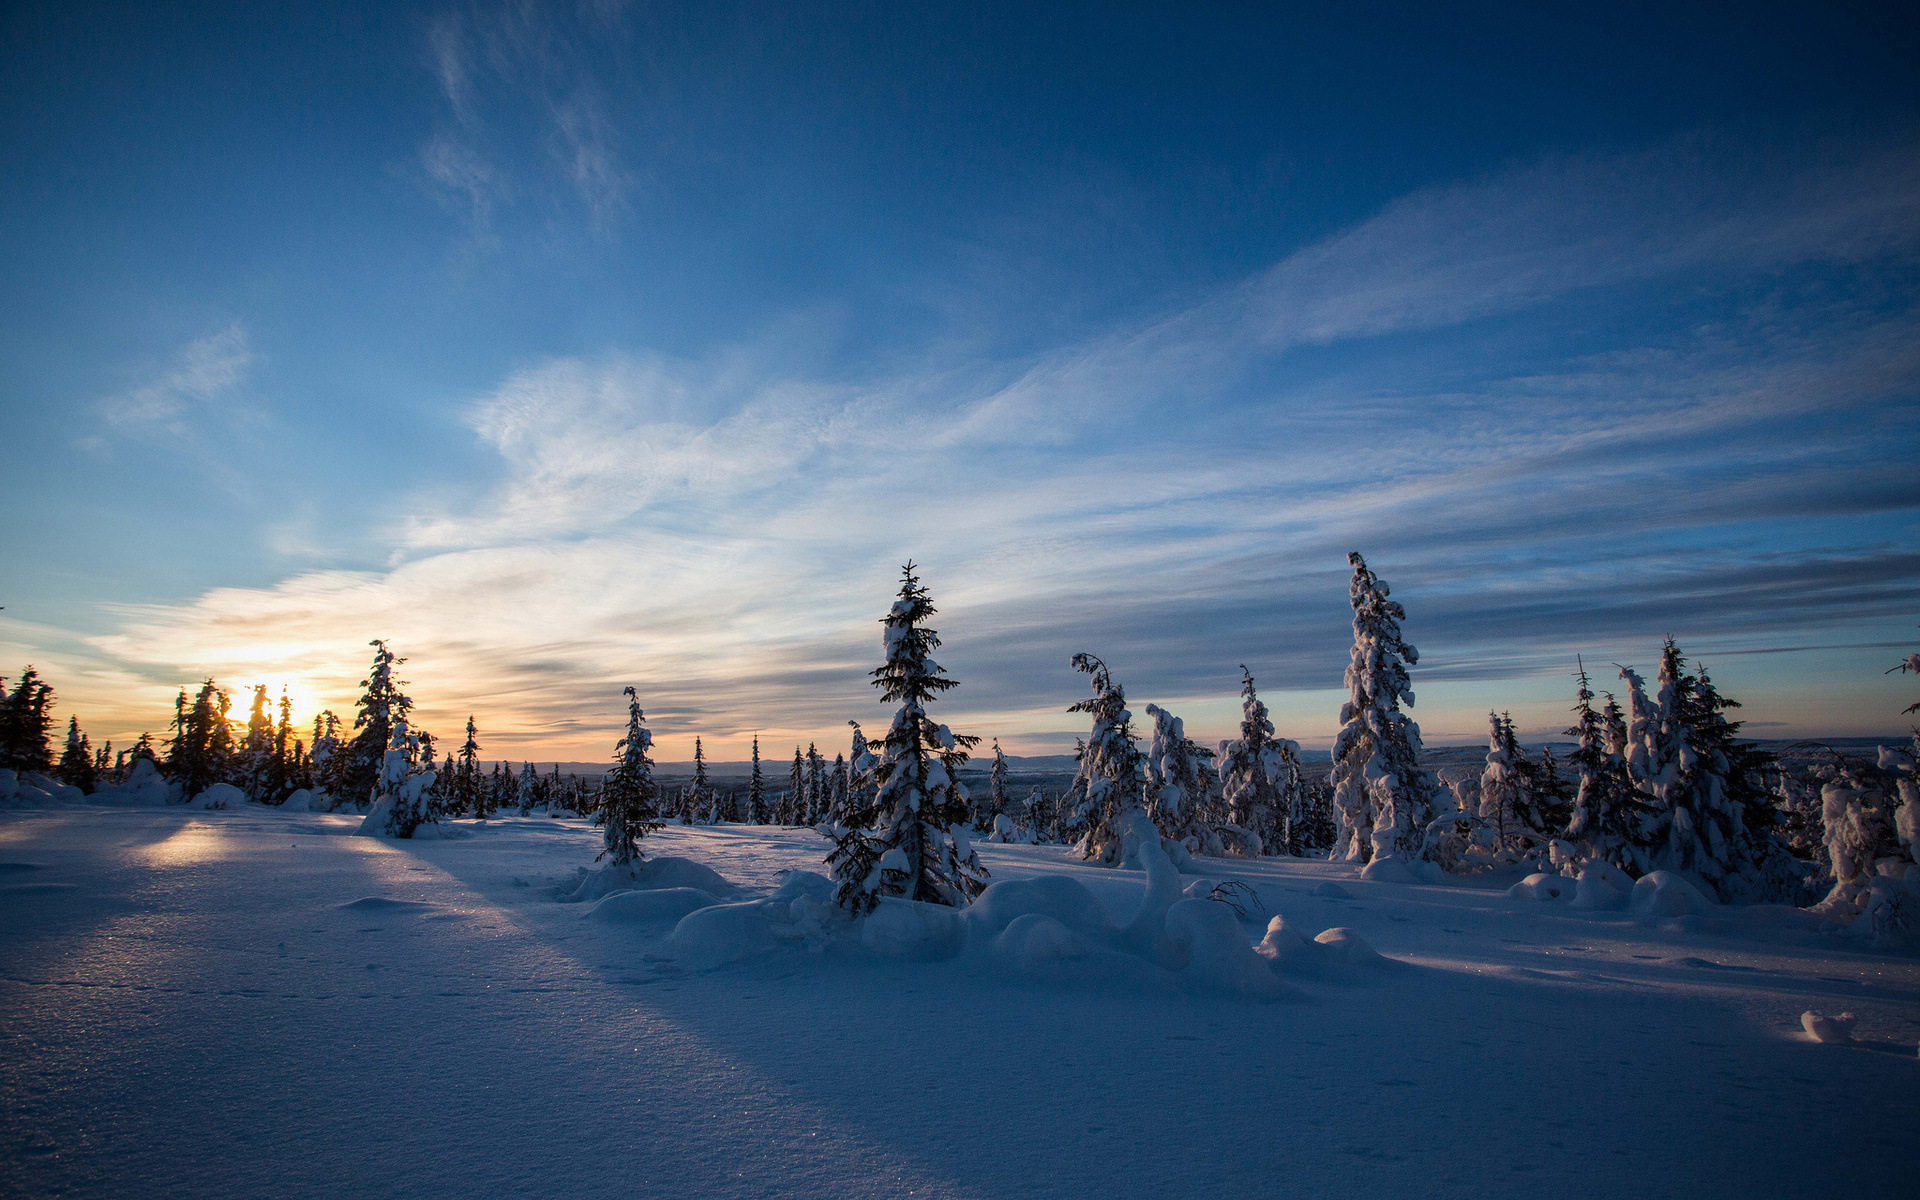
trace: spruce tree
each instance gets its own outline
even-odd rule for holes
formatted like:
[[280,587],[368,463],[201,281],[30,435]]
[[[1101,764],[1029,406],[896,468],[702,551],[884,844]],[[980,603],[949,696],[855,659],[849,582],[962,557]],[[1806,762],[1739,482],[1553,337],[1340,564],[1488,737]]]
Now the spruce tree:
[[421,825],[436,822],[438,818],[431,803],[432,788],[436,778],[430,758],[422,762],[419,737],[410,733],[405,712],[395,712],[389,720],[389,746],[383,754],[374,802],[377,816],[380,805],[385,804],[385,831],[390,837],[411,839]]
[[236,749],[229,720],[230,698],[208,677],[191,704],[186,704],[183,691],[176,705],[175,736],[170,740],[167,773],[182,785],[182,799],[191,799],[216,783],[225,781],[231,772]]
[[[1292,792],[1282,793],[1282,786],[1289,778],[1285,763],[1295,743],[1277,737],[1267,709],[1258,696],[1253,675],[1243,663],[1241,736],[1218,743],[1217,769],[1222,795],[1233,823],[1250,834],[1250,853],[1295,852],[1292,814],[1285,802]],[[1297,764],[1291,776],[1297,787]]]
[[695,819],[709,821],[713,820],[712,810],[715,803],[705,761],[702,739],[697,735],[694,760],[694,773],[691,785],[688,807],[695,815]]
[[459,766],[452,791],[455,812],[470,813],[482,819],[489,815],[480,796],[481,782],[478,765],[478,753],[481,747],[477,740],[477,728],[474,717],[470,715],[465,727],[465,739],[459,751]]
[[990,830],[993,826],[993,818],[1008,811],[1010,804],[1006,791],[1006,780],[1008,772],[1008,764],[996,738],[993,742],[993,760],[990,770],[988,800],[983,820],[977,815],[975,824],[980,828]]
[[1402,639],[1399,622],[1406,618],[1403,607],[1389,599],[1389,590],[1356,552],[1347,556],[1354,573],[1349,587],[1355,639],[1344,681],[1351,693],[1340,714],[1341,726],[1333,747],[1333,805],[1338,825],[1333,858],[1358,862],[1395,855],[1405,860],[1432,860],[1435,850],[1426,845],[1425,831],[1433,818],[1437,780],[1419,765],[1420,739],[1418,726],[1400,711],[1400,703],[1414,704],[1407,667],[1418,663],[1418,651]]
[[628,697],[629,720],[625,736],[616,744],[616,762],[603,783],[601,807],[594,823],[604,827],[604,848],[598,858],[610,858],[614,866],[626,866],[641,859],[640,839],[661,825],[658,813],[659,789],[652,776],[651,731],[645,728],[644,716],[634,688],[626,687],[623,694]]
[[88,793],[94,792],[98,784],[98,769],[88,740],[77,724],[77,716],[71,716],[64,750],[57,766],[56,777],[62,782]]
[[1063,803],[1065,832],[1078,836],[1078,847],[1084,859],[1096,859],[1109,866],[1119,865],[1124,853],[1124,812],[1144,805],[1145,765],[1138,749],[1123,689],[1099,658],[1081,652],[1073,656],[1070,665],[1088,675],[1094,696],[1071,705],[1067,711],[1090,714],[1093,728],[1078,752],[1076,775]]
[[405,684],[393,678],[393,669],[407,660],[395,657],[383,640],[375,639],[369,643],[376,651],[367,679],[362,681],[363,693],[358,702],[354,728],[357,732],[343,752],[343,765],[338,777],[344,798],[358,804],[370,802],[380,777],[391,740],[392,721],[410,714],[413,701],[399,689]]
[[753,736],[751,756],[751,771],[747,803],[747,810],[746,818],[749,823],[757,825],[766,824],[768,818],[760,753],[757,734]]
[[[1208,819],[1213,774],[1213,753],[1186,736],[1183,721],[1158,705],[1148,704],[1146,711],[1155,723],[1145,758],[1147,810],[1163,838],[1183,845],[1190,851],[1219,857],[1224,848],[1217,830]],[[1234,826],[1238,850],[1259,854],[1259,842]]]
[[1611,865],[1636,878],[1651,869],[1644,826],[1651,812],[1636,794],[1619,749],[1625,733],[1622,726],[1617,740],[1613,729],[1619,722],[1619,708],[1609,695],[1606,713],[1595,712],[1588,674],[1580,662],[1577,669],[1576,725],[1564,731],[1577,742],[1571,760],[1577,787],[1566,835],[1577,855]]
[[1692,676],[1673,638],[1663,643],[1657,699],[1648,700],[1640,676],[1623,667],[1622,676],[1629,684],[1629,773],[1654,812],[1643,832],[1653,867],[1695,873],[1726,903],[1761,899],[1794,899],[1799,884],[1786,851],[1775,836],[1776,814],[1763,778],[1772,756],[1737,737],[1739,723],[1726,720],[1724,711],[1739,705],[1719,694],[1705,672]]
[[524,762],[516,787],[516,795],[518,814],[523,817],[530,816],[537,799],[538,781],[531,763]]
[[829,775],[830,785],[830,793],[825,819],[831,821],[839,821],[845,813],[848,800],[851,793],[849,768],[845,754],[837,754]]
[[4,679],[0,682],[0,753],[0,768],[11,769],[18,773],[34,772],[45,774],[52,770],[53,758],[50,740],[52,724],[51,704],[54,694],[51,686],[41,681],[34,667],[29,665],[22,671],[18,684],[9,693],[4,686]]
[[781,823],[790,826],[805,825],[806,799],[806,773],[804,757],[801,749],[796,743],[795,754],[789,773],[789,791],[784,804]]
[[829,804],[829,789],[824,758],[819,752],[815,743],[809,742],[806,756],[808,804],[801,823],[810,826],[818,824],[824,817]]
[[977,737],[956,734],[927,715],[925,705],[958,684],[929,655],[941,645],[937,634],[923,624],[936,612],[910,561],[903,568],[901,588],[883,624],[884,664],[871,674],[885,701],[899,705],[885,737],[867,743],[878,755],[856,799],[850,800],[845,822],[828,827],[835,844],[827,859],[836,883],[836,902],[858,914],[871,910],[884,895],[956,907],[965,905],[985,887],[985,875],[962,828],[968,816],[967,794],[956,777]]

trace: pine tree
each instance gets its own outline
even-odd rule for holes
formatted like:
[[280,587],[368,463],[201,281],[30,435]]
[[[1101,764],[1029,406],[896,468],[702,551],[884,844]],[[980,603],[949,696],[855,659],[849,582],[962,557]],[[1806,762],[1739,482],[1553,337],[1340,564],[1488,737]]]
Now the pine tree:
[[1407,667],[1418,663],[1418,651],[1402,639],[1399,623],[1406,615],[1401,605],[1390,600],[1388,586],[1374,575],[1357,552],[1347,557],[1354,570],[1350,590],[1355,641],[1345,679],[1351,695],[1340,711],[1341,727],[1333,748],[1333,804],[1338,825],[1333,857],[1357,862],[1394,855],[1406,860],[1431,860],[1435,852],[1426,845],[1425,831],[1433,818],[1437,780],[1419,765],[1420,741],[1418,726],[1400,711],[1400,703],[1414,704]]
[[50,740],[52,724],[51,705],[54,694],[51,686],[40,680],[34,667],[29,664],[22,672],[17,686],[9,693],[0,678],[0,751],[0,768],[11,769],[18,773],[33,772],[45,774],[52,770],[53,760]]
[[614,866],[625,866],[641,859],[640,839],[661,825],[657,809],[660,791],[651,774],[653,763],[648,753],[653,742],[634,688],[623,689],[629,703],[629,720],[625,736],[616,745],[617,762],[603,784],[602,805],[594,823],[605,827],[604,848],[598,858],[610,858]]
[[1096,859],[1109,866],[1119,865],[1124,855],[1124,812],[1144,806],[1144,764],[1138,748],[1122,686],[1113,680],[1107,667],[1099,658],[1082,653],[1074,655],[1070,664],[1089,676],[1094,696],[1070,706],[1068,711],[1088,713],[1092,719],[1092,731],[1078,753],[1076,775],[1063,804],[1063,833],[1077,835],[1082,858]]
[[886,736],[867,744],[881,756],[868,773],[872,788],[850,802],[846,821],[828,828],[835,845],[828,859],[836,884],[836,902],[857,913],[871,910],[883,896],[963,907],[985,887],[985,875],[962,828],[968,815],[967,794],[956,777],[977,737],[955,734],[926,715],[925,705],[957,684],[929,655],[941,645],[936,632],[923,625],[936,612],[910,561],[903,569],[900,593],[882,623],[886,662],[871,674],[885,701],[900,704]]
[[344,750],[342,768],[338,776],[342,797],[358,804],[369,801],[379,780],[389,748],[393,720],[410,714],[413,701],[400,690],[404,683],[393,678],[393,669],[407,660],[394,657],[383,640],[375,639],[369,643],[376,651],[367,679],[362,681],[363,693],[358,702],[354,728],[358,732]]
[[1526,779],[1511,720],[1490,711],[1489,747],[1479,789],[1481,828],[1496,859],[1503,862],[1514,862],[1536,847],[1521,821],[1520,812],[1527,802],[1525,797]]
[[63,753],[57,767],[56,776],[60,781],[88,793],[94,792],[98,784],[98,769],[88,740],[78,727],[76,715],[71,717]]
[[768,819],[760,754],[757,733],[753,736],[751,758],[751,772],[747,803],[747,822],[758,825],[766,824]]
[[807,808],[805,760],[801,749],[796,743],[795,754],[789,773],[789,791],[784,805],[781,823],[790,826],[805,825],[805,813]]

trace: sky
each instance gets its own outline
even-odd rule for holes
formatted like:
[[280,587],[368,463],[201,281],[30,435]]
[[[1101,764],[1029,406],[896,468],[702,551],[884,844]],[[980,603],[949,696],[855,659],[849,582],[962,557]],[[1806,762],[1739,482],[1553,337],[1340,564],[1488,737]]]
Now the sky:
[[1085,680],[1067,662],[1083,650],[1206,739],[1234,733],[1245,663],[1284,734],[1323,747],[1335,731],[1351,635],[1346,552],[1359,550],[1406,607],[1418,720],[1430,745],[1481,740],[1494,707],[1536,739],[1565,727],[1577,660],[1605,687],[1673,635],[1766,738],[1899,735],[1920,680],[1886,671],[1920,643],[1920,28],[1894,4],[1631,6],[633,4],[6,5],[0,94],[0,433],[9,479],[0,539],[0,674],[32,662],[96,742],[164,731],[176,690],[206,677],[348,714],[376,637],[396,648],[422,723],[444,738],[475,715],[489,756],[575,761],[610,756],[635,685],[665,758],[744,758],[755,730],[775,758],[797,739],[843,749],[849,720],[886,720],[869,679],[902,563],[916,562],[939,610],[945,721],[1023,754],[1071,752]]

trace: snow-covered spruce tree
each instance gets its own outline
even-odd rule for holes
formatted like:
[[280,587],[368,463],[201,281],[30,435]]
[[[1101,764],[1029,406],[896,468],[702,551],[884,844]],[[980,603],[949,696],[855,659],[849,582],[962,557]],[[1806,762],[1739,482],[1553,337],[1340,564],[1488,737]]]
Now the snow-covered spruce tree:
[[383,821],[382,832],[391,837],[403,839],[412,838],[420,826],[437,820],[430,801],[430,793],[436,778],[430,759],[423,764],[419,758],[419,739],[408,732],[406,713],[395,713],[389,722],[389,746],[384,753],[369,821]]
[[[1155,723],[1145,758],[1146,780],[1144,791],[1148,812],[1163,837],[1189,855],[1197,853],[1219,858],[1229,851],[1255,857],[1262,851],[1259,839],[1243,826],[1218,824],[1208,819],[1214,774],[1213,753],[1186,736],[1182,719],[1151,703],[1145,710]],[[1175,851],[1174,862],[1179,866],[1185,856]]]
[[478,753],[481,747],[477,740],[477,729],[475,718],[470,714],[465,729],[465,738],[459,750],[457,772],[450,789],[453,812],[463,815],[469,814],[484,819],[488,814],[480,796],[482,779],[480,775]]
[[768,816],[757,733],[752,740],[751,771],[747,802],[746,822],[758,825],[767,823]]
[[815,743],[809,742],[806,755],[808,804],[801,824],[812,826],[823,820],[830,801],[829,784],[824,756],[820,754]]
[[1296,742],[1277,738],[1265,704],[1259,699],[1251,671],[1243,664],[1241,736],[1220,741],[1216,758],[1222,795],[1234,824],[1250,834],[1249,853],[1298,853],[1298,835],[1293,826],[1299,815],[1295,810],[1304,796],[1300,786]]
[[824,820],[837,821],[845,811],[850,792],[850,771],[845,754],[836,754],[835,760],[829,771],[829,792]]
[[531,815],[537,799],[538,783],[531,762],[524,762],[515,785],[514,792],[517,814],[523,817]]
[[1437,780],[1419,765],[1420,739],[1418,726],[1400,711],[1400,702],[1415,702],[1406,668],[1419,662],[1416,648],[1403,641],[1399,624],[1406,614],[1358,553],[1350,553],[1354,643],[1345,679],[1351,695],[1340,711],[1341,726],[1333,747],[1333,804],[1337,825],[1333,858],[1357,862],[1394,855],[1406,860],[1431,859],[1424,832],[1433,818]]
[[598,857],[610,859],[614,866],[625,866],[640,860],[639,839],[662,825],[658,815],[659,788],[652,776],[651,731],[645,728],[643,713],[634,687],[624,688],[629,704],[629,721],[625,736],[616,744],[616,763],[603,782],[602,803],[594,823],[604,827],[604,849]]
[[1802,878],[1774,831],[1776,816],[1763,778],[1771,757],[1752,744],[1737,740],[1739,723],[1726,721],[1723,711],[1738,704],[1720,696],[1705,673],[1690,676],[1675,642],[1669,637],[1663,646],[1657,700],[1648,700],[1641,678],[1625,667],[1621,676],[1629,683],[1628,769],[1636,785],[1654,811],[1645,828],[1653,867],[1694,873],[1726,903],[1797,899]]
[[235,782],[255,802],[268,803],[275,767],[273,747],[273,728],[265,684],[254,684],[252,690],[248,721],[239,743],[233,773]]
[[395,657],[383,640],[375,639],[369,643],[376,651],[367,679],[362,681],[363,695],[358,699],[354,739],[343,749],[339,780],[342,798],[357,804],[367,804],[373,798],[390,741],[393,719],[410,714],[413,701],[399,689],[404,683],[393,678],[393,669],[406,661]]
[[96,789],[98,782],[98,772],[91,746],[85,734],[78,728],[76,716],[71,716],[64,749],[54,774],[61,782],[90,793]]
[[1068,711],[1089,713],[1093,728],[1078,752],[1076,775],[1062,804],[1062,833],[1077,837],[1081,856],[1112,866],[1120,865],[1125,856],[1123,812],[1144,807],[1145,769],[1125,702],[1124,687],[1113,680],[1102,659],[1081,652],[1071,659],[1072,666],[1088,675],[1094,696],[1070,706]]
[[[9,692],[5,687],[5,680],[0,678],[0,767],[20,773],[33,772],[48,773],[53,765],[51,742],[53,688],[39,678],[34,667],[29,665],[23,669],[17,685]],[[184,708],[184,694],[176,711]]]
[[1647,847],[1650,841],[1644,829],[1651,812],[1636,793],[1618,748],[1625,735],[1622,727],[1617,739],[1613,729],[1619,724],[1619,708],[1609,695],[1606,715],[1595,711],[1589,678],[1581,663],[1577,673],[1576,725],[1564,731],[1577,742],[1570,761],[1576,774],[1577,788],[1566,836],[1576,856],[1613,866],[1636,878],[1652,869]]
[[1528,760],[1519,744],[1510,714],[1490,714],[1489,748],[1479,790],[1480,830],[1486,846],[1497,862],[1514,863],[1544,854],[1554,834],[1562,828],[1553,821],[1554,798],[1546,793],[1558,783],[1556,771],[1551,784],[1547,767]]
[[842,822],[826,827],[835,844],[827,859],[836,883],[835,901],[855,913],[870,911],[884,896],[962,907],[985,887],[985,875],[965,833],[969,798],[956,777],[977,737],[956,734],[927,715],[926,704],[958,684],[929,656],[940,644],[937,634],[923,624],[936,612],[910,561],[903,569],[900,593],[882,622],[885,663],[871,674],[885,701],[900,705],[884,738],[867,743],[878,755]]
[[788,791],[782,802],[781,825],[798,826],[804,824],[804,814],[806,807],[806,777],[804,753],[797,743],[794,758],[789,770]]
[[845,814],[870,802],[873,790],[874,769],[878,762],[858,722],[849,720],[852,731],[847,767],[847,786],[838,810],[832,814],[832,821],[844,824]]
[[184,702],[184,691],[176,702],[175,735],[169,742],[168,775],[181,784],[181,799],[188,800],[229,777],[235,752],[231,724],[227,716],[232,702],[226,693],[220,690],[211,678],[207,678],[191,704]]
[[992,827],[993,817],[1010,812],[1010,802],[1006,792],[1007,762],[996,738],[993,742],[993,760],[989,773],[986,811],[982,814],[976,814],[975,821],[976,826],[984,829]]
[[686,808],[693,816],[693,820],[710,823],[714,820],[713,809],[716,801],[707,770],[702,737],[696,736],[693,777],[690,785]]

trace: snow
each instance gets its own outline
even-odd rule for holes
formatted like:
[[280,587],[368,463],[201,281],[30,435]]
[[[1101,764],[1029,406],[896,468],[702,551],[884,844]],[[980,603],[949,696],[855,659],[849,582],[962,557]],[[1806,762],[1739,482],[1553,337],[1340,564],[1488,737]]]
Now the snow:
[[[817,832],[734,825],[671,827],[647,835],[638,874],[583,903],[560,903],[594,876],[601,834],[581,820],[501,816],[451,840],[352,838],[357,813],[50,804],[0,813],[0,997],[8,1038],[0,1064],[0,1176],[21,1194],[102,1196],[1035,1197],[1231,1195],[1464,1197],[1879,1194],[1919,1112],[1920,958],[1883,951],[1795,909],[1720,907],[1678,874],[1657,880],[1612,909],[1566,900],[1510,899],[1516,873],[1418,884],[1361,879],[1353,864],[1286,859],[1193,861],[1201,875],[1173,876],[1144,840],[1129,847],[1149,870],[1090,866],[1065,846],[976,845],[994,882],[964,913],[889,899],[861,926],[830,905]],[[1802,1016],[1852,1014],[1851,1041],[1819,1045]],[[1570,1137],[1568,1088],[1602,1119],[1603,1137]],[[913,1058],[887,1061],[875,1049],[913,1012]],[[1243,916],[1207,895],[1233,880],[1247,885]],[[1381,1130],[1444,1130],[1400,1143]],[[1540,1103],[1543,1068],[1563,1099]]]
[[1857,1022],[1855,1015],[1849,1012],[1830,1017],[1810,1009],[1802,1014],[1801,1023],[1806,1033],[1815,1041],[1824,1044],[1847,1044],[1853,1042],[1853,1030]]

